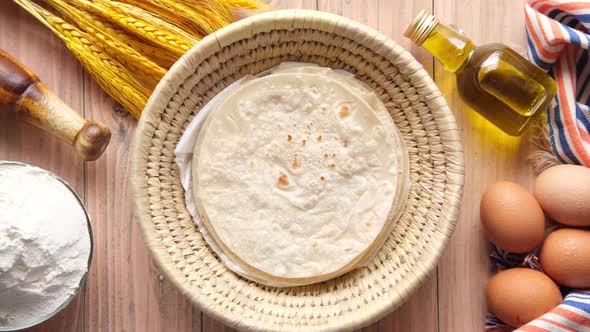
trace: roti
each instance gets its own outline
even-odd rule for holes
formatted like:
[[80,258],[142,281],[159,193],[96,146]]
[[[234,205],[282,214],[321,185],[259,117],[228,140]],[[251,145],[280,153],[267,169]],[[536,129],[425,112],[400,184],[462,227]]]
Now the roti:
[[343,75],[322,67],[285,68],[269,75],[247,81],[226,97],[208,116],[199,134],[193,156],[193,189],[199,213],[208,232],[227,257],[244,271],[243,276],[261,283],[276,286],[293,286],[319,282],[338,276],[364,264],[375,255],[391,231],[405,204],[409,185],[407,153],[391,117],[384,105],[370,90],[350,75]]

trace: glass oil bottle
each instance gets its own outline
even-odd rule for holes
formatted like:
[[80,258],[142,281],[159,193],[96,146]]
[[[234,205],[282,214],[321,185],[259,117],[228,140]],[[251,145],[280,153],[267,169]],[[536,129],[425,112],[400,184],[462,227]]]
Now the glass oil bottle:
[[448,71],[455,73],[458,91],[464,102],[508,134],[514,136],[521,136],[535,120],[541,114],[547,109],[556,92],[556,84],[550,76],[505,45],[497,43],[480,46],[475,46],[470,39],[438,22],[436,17],[422,10],[408,27],[404,35],[430,52],[444,67]]

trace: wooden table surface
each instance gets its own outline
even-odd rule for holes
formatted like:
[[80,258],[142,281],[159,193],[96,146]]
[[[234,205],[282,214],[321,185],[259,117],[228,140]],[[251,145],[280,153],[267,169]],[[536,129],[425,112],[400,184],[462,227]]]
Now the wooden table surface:
[[[150,257],[133,217],[128,191],[129,151],[137,120],[115,107],[115,103],[89,77],[61,42],[40,24],[9,0],[0,0],[0,46],[32,69],[65,102],[89,118],[104,121],[112,130],[112,140],[105,154],[96,162],[82,162],[69,146],[34,128],[16,121],[12,115],[0,111],[0,160],[16,160],[34,164],[54,172],[68,181],[84,200],[92,220],[95,244],[93,261],[86,286],[68,308],[49,321],[31,330],[36,331],[214,331],[231,330],[194,308],[161,274]],[[426,9],[437,15],[442,22],[459,26],[477,43],[502,42],[521,52],[525,49],[523,0],[282,0],[273,2],[284,8],[302,8],[322,10],[349,17],[377,29],[410,50],[432,75],[453,110],[461,130],[465,153],[466,175],[463,203],[459,221],[452,238],[436,270],[403,306],[380,321],[366,327],[362,331],[481,331],[485,314],[484,288],[489,274],[487,247],[479,221],[479,198],[487,185],[501,179],[512,180],[529,187],[533,175],[526,159],[532,147],[527,136],[519,139],[504,135],[463,104],[455,91],[453,75],[448,73],[426,52],[402,37],[403,28],[420,9]]]

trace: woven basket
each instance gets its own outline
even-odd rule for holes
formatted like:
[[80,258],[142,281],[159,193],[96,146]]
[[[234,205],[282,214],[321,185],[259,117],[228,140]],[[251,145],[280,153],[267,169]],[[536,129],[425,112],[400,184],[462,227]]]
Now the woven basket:
[[[404,49],[378,32],[346,18],[321,12],[301,10],[284,10],[258,15],[233,24],[202,40],[176,63],[160,83],[151,97],[139,122],[132,153],[132,185],[135,213],[153,256],[167,277],[196,305],[206,313],[228,325],[242,329],[283,331],[288,330],[315,331],[354,329],[381,318],[404,302],[434,268],[453,230],[459,211],[464,176],[462,147],[455,119],[436,86],[421,65]],[[184,130],[202,106],[228,85],[247,74],[256,74],[285,61],[310,62],[351,72],[374,89],[388,108],[408,147],[411,166],[410,175],[412,186],[406,208],[396,227],[371,265],[323,283],[293,288],[278,288],[263,286],[237,276],[225,267],[207,245],[185,207],[184,196],[174,158],[174,149]]]

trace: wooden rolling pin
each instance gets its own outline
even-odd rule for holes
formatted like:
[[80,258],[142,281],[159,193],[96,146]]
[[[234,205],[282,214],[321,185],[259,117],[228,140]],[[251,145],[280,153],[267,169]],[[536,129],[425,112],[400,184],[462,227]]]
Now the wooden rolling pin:
[[54,94],[26,67],[0,48],[0,105],[8,106],[10,110],[16,112],[18,118],[25,122],[40,128],[58,137],[69,144],[73,145],[80,156],[85,160],[96,160],[106,148],[110,140],[110,130],[102,123],[88,120],[70,108]]

